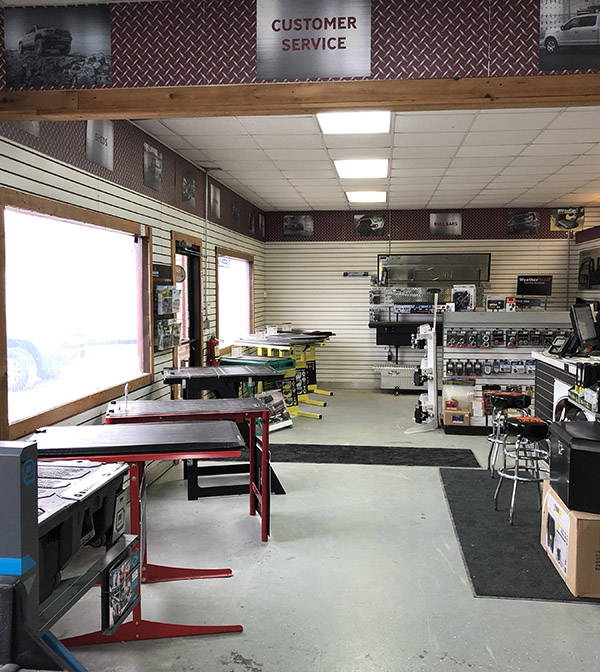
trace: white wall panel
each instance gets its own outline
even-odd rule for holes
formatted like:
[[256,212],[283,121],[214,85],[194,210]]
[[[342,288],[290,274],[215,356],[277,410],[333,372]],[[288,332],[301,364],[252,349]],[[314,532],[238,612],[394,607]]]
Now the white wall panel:
[[[497,240],[459,240],[370,242],[362,241],[340,242],[270,242],[266,244],[266,323],[290,322],[301,327],[329,329],[337,334],[318,354],[319,380],[339,387],[379,387],[379,379],[372,366],[386,364],[387,347],[375,345],[375,329],[368,329],[368,308],[369,278],[343,278],[343,271],[366,271],[375,274],[377,253],[449,253],[492,252],[490,281],[486,293],[514,296],[517,275],[527,273],[554,275],[553,295],[548,302],[549,310],[564,310],[575,295],[578,260],[574,243],[564,239],[502,240]],[[411,367],[420,360],[422,353],[402,348],[402,363]],[[600,210],[589,211],[589,225],[600,221]]]

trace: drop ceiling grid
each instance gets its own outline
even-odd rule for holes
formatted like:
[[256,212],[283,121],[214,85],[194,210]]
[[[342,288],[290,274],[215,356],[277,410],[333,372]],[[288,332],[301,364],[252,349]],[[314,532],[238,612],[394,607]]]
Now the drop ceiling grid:
[[[346,190],[387,190],[389,207],[394,209],[590,205],[600,203],[600,108],[587,107],[480,111],[402,112],[393,114],[390,134],[350,136],[322,134],[315,115],[148,120],[136,121],[139,126],[198,166],[215,170],[214,177],[265,210],[364,210],[365,204],[347,204]],[[389,158],[390,164],[387,178],[374,180],[341,180],[335,171],[333,161],[339,158]]]

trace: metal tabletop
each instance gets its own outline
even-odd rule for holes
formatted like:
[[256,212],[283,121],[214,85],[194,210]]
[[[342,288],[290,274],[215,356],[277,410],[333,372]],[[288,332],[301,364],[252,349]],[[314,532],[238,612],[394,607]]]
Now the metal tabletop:
[[290,347],[296,345],[310,345],[320,342],[325,339],[321,336],[313,336],[302,334],[281,333],[276,335],[269,335],[263,338],[250,336],[238,339],[234,345],[258,347],[272,347],[283,346]]
[[226,414],[235,413],[259,412],[268,411],[268,406],[258,399],[250,397],[244,398],[172,400],[150,400],[128,401],[126,405],[123,400],[111,401],[107,408],[106,418],[121,418],[147,416],[167,416],[222,413]]
[[169,422],[134,424],[115,424],[76,426],[51,426],[37,431],[32,438],[37,442],[38,458],[53,458],[101,455],[111,456],[145,454],[188,453],[233,450],[240,450],[245,444],[235,423],[228,421],[209,421],[201,423],[193,422]]
[[177,382],[185,380],[197,380],[201,379],[210,380],[235,379],[240,382],[250,378],[257,381],[268,380],[272,379],[277,380],[281,378],[282,374],[271,367],[259,365],[255,366],[246,365],[240,366],[235,365],[231,366],[199,367],[166,368],[163,372],[165,383]]

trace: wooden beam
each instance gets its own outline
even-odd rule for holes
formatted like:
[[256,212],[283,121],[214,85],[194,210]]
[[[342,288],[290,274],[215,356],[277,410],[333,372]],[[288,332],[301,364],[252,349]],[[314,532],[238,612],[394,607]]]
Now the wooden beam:
[[575,74],[521,77],[391,80],[381,81],[311,82],[295,84],[262,84],[183,87],[83,90],[79,91],[9,91],[0,94],[0,120],[19,120],[118,119],[295,114],[348,109],[430,110],[445,109],[477,109],[600,105],[600,74],[583,75]]

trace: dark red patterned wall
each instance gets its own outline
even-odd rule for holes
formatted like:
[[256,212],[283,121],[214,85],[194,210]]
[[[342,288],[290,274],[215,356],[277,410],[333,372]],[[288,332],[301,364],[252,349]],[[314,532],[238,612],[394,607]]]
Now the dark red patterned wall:
[[[539,0],[372,0],[372,76],[373,80],[397,79],[542,75],[538,65]],[[256,19],[256,0],[171,0],[163,2],[112,4],[113,81],[113,88],[255,83]],[[3,52],[0,52],[0,89],[4,83]]]
[[[431,240],[490,239],[510,239],[565,238],[567,234],[560,231],[550,231],[550,209],[536,208],[540,218],[540,226],[538,235],[514,234],[507,234],[507,220],[510,212],[528,212],[522,209],[474,209],[458,210],[462,215],[462,236],[440,236],[431,234],[429,226],[429,213],[435,211],[421,210],[402,210],[378,211],[386,217],[383,237],[373,238],[360,238],[356,236],[353,217],[355,213],[347,211],[324,211],[292,214],[308,214],[313,216],[314,224],[314,236],[308,237],[283,235],[283,217],[285,213],[279,212],[270,212],[266,214],[266,241],[361,241],[372,242],[378,240]],[[364,214],[377,211],[365,209]]]
[[[202,217],[204,216],[205,174],[180,156],[127,121],[114,121],[114,170],[110,171],[96,163],[88,160],[86,156],[86,122],[82,121],[64,122],[42,122],[40,136],[36,137],[24,131],[11,122],[0,122],[0,135],[118,185]],[[222,216],[218,223],[232,230],[260,239],[258,232],[251,234],[248,228],[249,211],[254,212],[257,220],[260,211],[254,206],[235,194],[225,186],[221,185],[223,202]],[[156,192],[143,183],[143,147],[146,142],[159,149],[163,155],[162,189]],[[181,197],[181,182],[184,171],[195,174],[197,182],[196,207],[192,209],[183,203]],[[240,203],[241,216],[239,223],[233,222],[231,202],[235,197]]]

